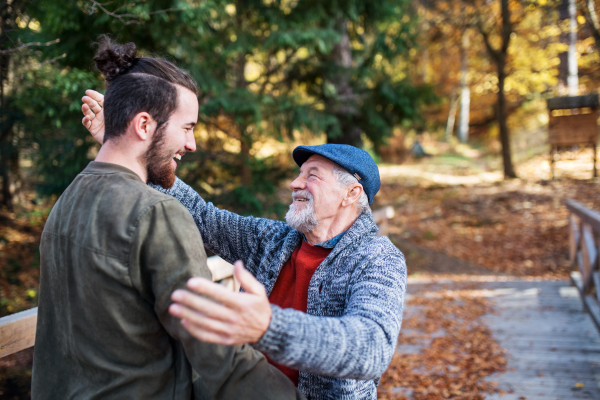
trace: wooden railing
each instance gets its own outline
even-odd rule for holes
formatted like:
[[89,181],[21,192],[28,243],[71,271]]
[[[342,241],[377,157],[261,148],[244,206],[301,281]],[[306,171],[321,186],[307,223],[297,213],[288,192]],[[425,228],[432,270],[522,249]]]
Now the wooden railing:
[[[0,358],[17,352],[33,346],[35,341],[35,336],[37,321],[37,307],[1,318],[0,319]],[[233,275],[233,265],[229,263],[217,256],[207,258],[208,268],[211,270],[213,281],[218,282],[233,290],[239,290],[239,285]]]
[[[35,336],[37,321],[37,307],[32,309],[1,318],[0,319],[0,358],[4,357],[33,346],[35,341]],[[218,282],[235,291],[239,290],[239,284],[233,276],[233,265],[217,256],[207,258],[208,267],[211,271],[213,281]],[[388,220],[394,216],[394,212],[393,208],[389,206],[373,212],[373,217],[380,229],[378,235],[386,235],[389,233],[388,224]]]
[[571,279],[573,283],[579,290],[585,310],[589,312],[596,326],[600,330],[600,218],[600,212],[592,210],[573,200],[567,200],[566,205],[570,213],[569,218],[569,244],[571,269],[576,265],[578,270],[571,273]]

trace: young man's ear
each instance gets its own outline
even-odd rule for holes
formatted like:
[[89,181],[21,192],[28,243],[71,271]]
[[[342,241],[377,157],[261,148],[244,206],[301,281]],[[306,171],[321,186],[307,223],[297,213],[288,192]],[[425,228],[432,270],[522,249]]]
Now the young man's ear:
[[132,119],[131,125],[136,135],[140,140],[145,141],[151,139],[153,133],[157,125],[155,120],[146,112],[140,112]]

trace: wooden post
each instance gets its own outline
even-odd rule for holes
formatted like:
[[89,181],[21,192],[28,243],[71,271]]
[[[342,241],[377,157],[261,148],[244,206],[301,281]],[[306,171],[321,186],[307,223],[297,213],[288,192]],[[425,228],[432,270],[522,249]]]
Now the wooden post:
[[551,144],[550,157],[550,161],[551,175],[551,179],[553,180],[555,176],[554,171],[554,164],[555,162],[554,157],[556,153],[556,146],[552,145]]
[[595,179],[598,175],[597,174],[597,144],[595,143],[593,143],[593,176]]
[[583,304],[584,311],[589,313],[597,327],[600,331],[600,246],[595,238],[600,237],[600,212],[592,210],[573,200],[567,200],[566,205],[570,213],[569,220],[570,259],[572,268],[576,264],[578,271],[571,272],[571,280],[578,290]]

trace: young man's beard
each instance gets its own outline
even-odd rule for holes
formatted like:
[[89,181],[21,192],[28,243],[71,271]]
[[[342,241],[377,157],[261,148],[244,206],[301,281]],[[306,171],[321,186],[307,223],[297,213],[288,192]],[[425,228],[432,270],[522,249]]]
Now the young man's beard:
[[314,198],[311,193],[305,190],[295,192],[292,196],[296,195],[296,197],[301,195],[308,200],[301,209],[299,203],[293,201],[285,217],[288,225],[304,234],[311,232],[319,223],[315,217],[314,204]]
[[166,189],[171,188],[174,184],[176,178],[174,169],[172,166],[171,161],[174,155],[170,149],[165,148],[164,143],[167,123],[166,123],[156,129],[154,137],[150,146],[143,158],[146,166],[148,183],[156,184]]

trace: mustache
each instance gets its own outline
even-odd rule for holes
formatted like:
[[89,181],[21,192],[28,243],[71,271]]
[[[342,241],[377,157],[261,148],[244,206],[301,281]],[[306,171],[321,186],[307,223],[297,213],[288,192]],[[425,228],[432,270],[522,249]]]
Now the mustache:
[[292,192],[292,198],[295,202],[296,199],[306,199],[310,201],[313,201],[313,197],[311,193],[309,191],[305,190],[300,190]]

